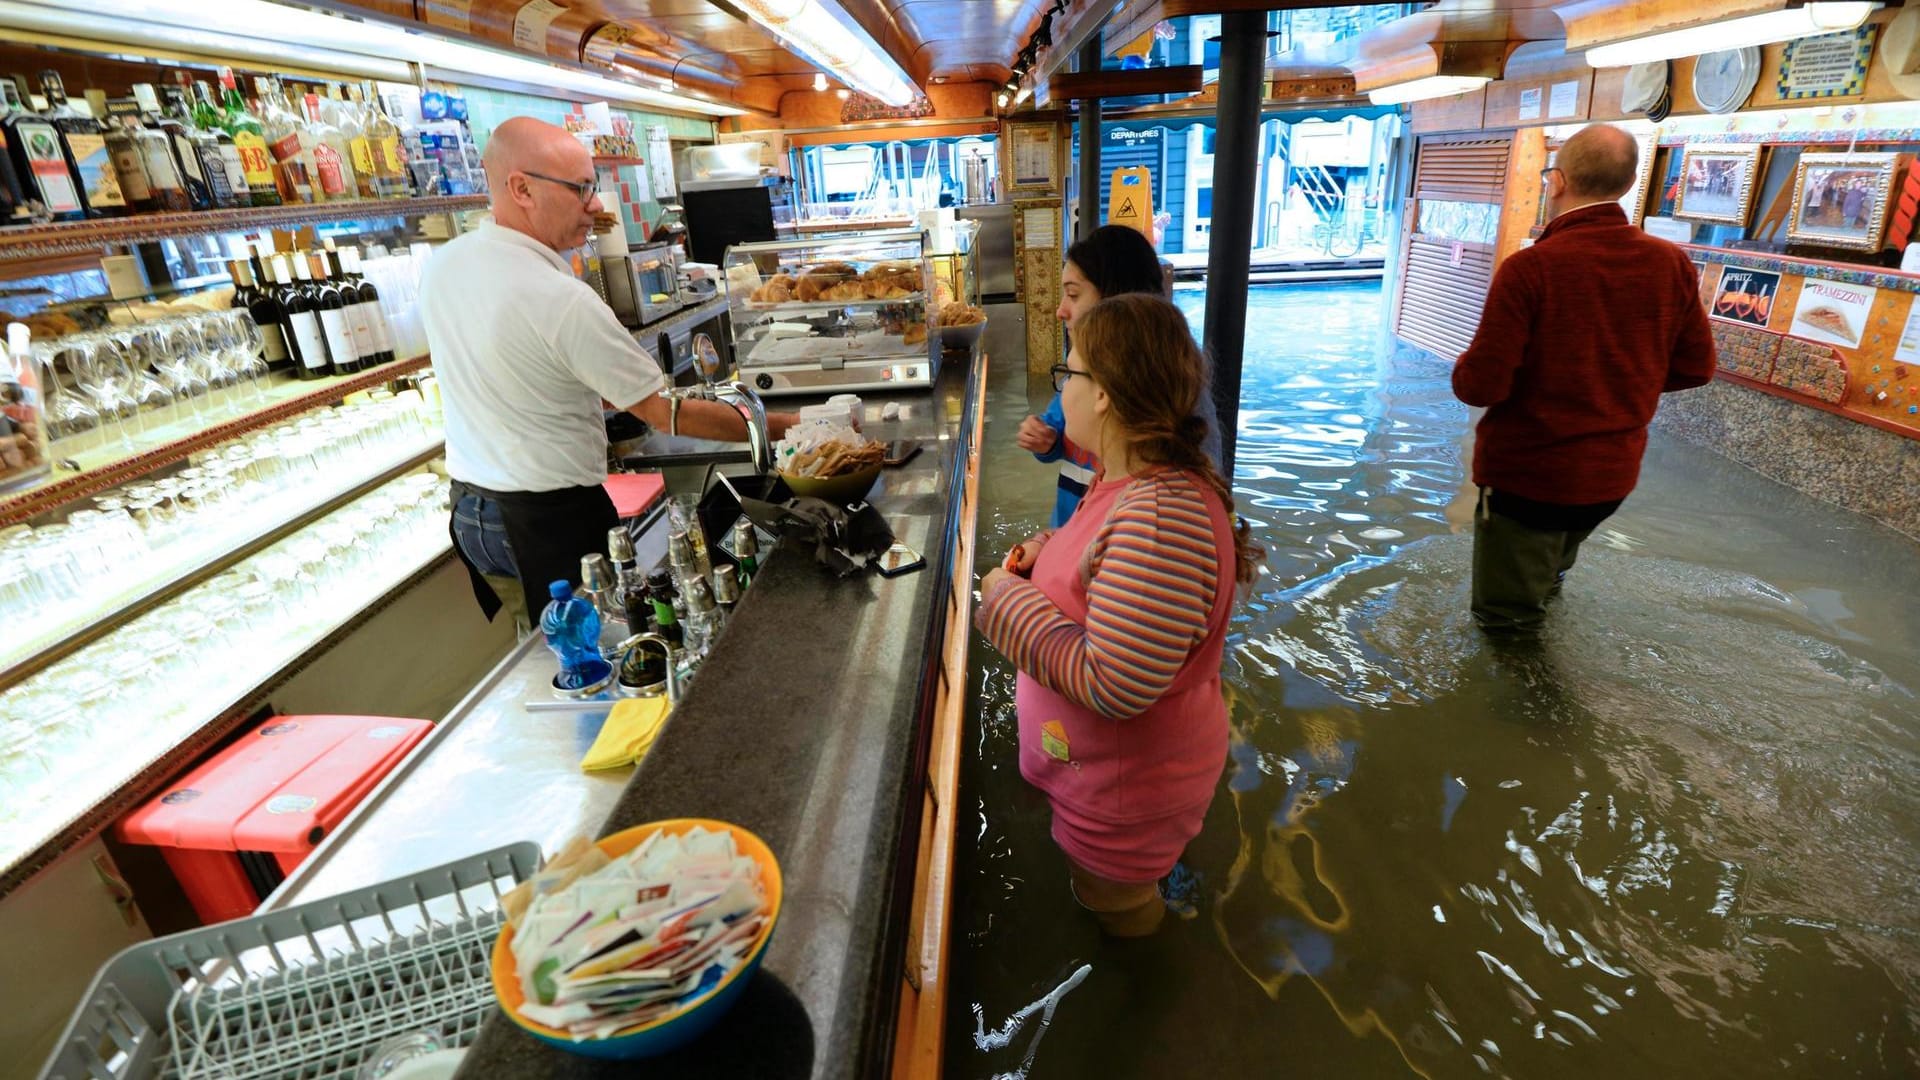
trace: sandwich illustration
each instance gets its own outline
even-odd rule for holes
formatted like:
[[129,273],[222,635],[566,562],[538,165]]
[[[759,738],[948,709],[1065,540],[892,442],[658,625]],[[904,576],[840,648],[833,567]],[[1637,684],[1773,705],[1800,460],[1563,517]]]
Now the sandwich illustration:
[[1855,339],[1850,322],[1845,313],[1826,305],[1820,305],[1800,312],[1799,317],[1804,324],[1836,337],[1850,341]]

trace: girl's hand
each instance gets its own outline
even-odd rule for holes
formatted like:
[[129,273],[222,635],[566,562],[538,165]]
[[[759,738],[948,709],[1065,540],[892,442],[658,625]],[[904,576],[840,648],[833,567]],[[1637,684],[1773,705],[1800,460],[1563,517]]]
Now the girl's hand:
[[1010,573],[1023,577],[1029,576],[1036,562],[1043,541],[1036,539],[1017,544],[1010,550],[1003,563],[1003,568]]
[[983,600],[994,592],[1001,582],[1012,579],[1013,575],[1001,568],[995,568],[987,572],[982,579],[980,593]]
[[1036,416],[1028,416],[1023,421],[1016,435],[1016,443],[1020,448],[1033,453],[1046,453],[1052,450],[1059,437],[1059,433]]

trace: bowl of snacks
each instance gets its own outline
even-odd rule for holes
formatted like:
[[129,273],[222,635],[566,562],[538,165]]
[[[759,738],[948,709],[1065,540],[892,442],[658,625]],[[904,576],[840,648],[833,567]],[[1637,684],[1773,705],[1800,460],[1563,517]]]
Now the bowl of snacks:
[[980,337],[986,322],[986,315],[979,307],[957,302],[942,304],[938,315],[939,331],[943,349],[957,351],[971,349]]
[[573,1053],[604,1059],[633,1059],[668,1052],[703,1034],[737,1002],[764,956],[781,909],[783,889],[779,865],[763,841],[738,825],[703,819],[673,819],[629,828],[581,848],[580,865],[554,873],[554,862],[541,872],[548,882],[502,931],[493,948],[491,971],[496,998],[510,1020],[536,1038]]
[[788,488],[797,496],[817,498],[840,506],[862,501],[883,469],[885,444],[868,439],[850,426],[816,419],[790,428],[784,438],[774,446],[777,471]]

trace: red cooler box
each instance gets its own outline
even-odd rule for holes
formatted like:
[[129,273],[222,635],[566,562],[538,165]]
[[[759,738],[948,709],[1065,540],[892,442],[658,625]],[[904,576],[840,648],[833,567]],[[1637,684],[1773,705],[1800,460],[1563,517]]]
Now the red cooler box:
[[432,728],[428,721],[405,718],[321,715],[272,717],[174,783],[165,792],[118,823],[115,834],[124,842],[158,846],[202,920],[209,923],[247,916],[283,879]]

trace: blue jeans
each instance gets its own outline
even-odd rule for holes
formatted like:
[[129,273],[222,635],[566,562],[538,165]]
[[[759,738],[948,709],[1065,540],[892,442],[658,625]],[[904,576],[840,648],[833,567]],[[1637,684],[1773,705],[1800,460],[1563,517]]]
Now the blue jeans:
[[455,539],[462,552],[482,575],[517,578],[518,570],[498,503],[470,492],[456,503],[453,513]]

